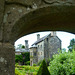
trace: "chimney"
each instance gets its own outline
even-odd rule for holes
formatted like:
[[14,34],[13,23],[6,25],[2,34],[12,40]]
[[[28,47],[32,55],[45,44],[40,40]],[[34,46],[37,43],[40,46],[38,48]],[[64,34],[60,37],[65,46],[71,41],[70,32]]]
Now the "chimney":
[[25,40],[25,49],[28,50],[29,49],[28,40]]
[[41,39],[40,38],[40,34],[37,34],[37,40]]
[[51,34],[51,36],[56,36],[56,31],[52,31]]

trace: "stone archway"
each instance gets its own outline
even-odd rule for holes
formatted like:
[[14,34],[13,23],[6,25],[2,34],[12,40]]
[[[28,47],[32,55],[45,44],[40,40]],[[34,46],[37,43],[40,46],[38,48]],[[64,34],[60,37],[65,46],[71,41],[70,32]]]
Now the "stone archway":
[[15,75],[14,73],[15,65],[14,67],[15,63],[15,54],[14,47],[13,45],[16,40],[21,37],[28,34],[35,32],[42,31],[47,31],[45,30],[50,31],[50,30],[61,31],[65,31],[70,32],[74,34],[75,34],[75,1],[73,0],[57,0],[59,1],[55,0],[51,1],[51,0],[23,0],[19,1],[21,0],[1,0],[0,3],[1,6],[0,11],[1,9],[0,14],[1,12],[0,19],[0,74],[3,75]]
[[52,30],[53,32],[53,30],[58,31],[66,31],[71,33],[75,33],[74,27],[75,28],[74,22],[75,16],[75,11],[73,12],[71,11],[75,9],[74,8],[70,6],[71,7],[65,6],[45,6],[47,7],[42,7],[36,10],[34,10],[28,13],[23,15],[14,25],[12,28],[11,33],[11,35],[14,35],[9,38],[14,39],[13,41],[22,36],[25,35],[35,32],[44,31],[48,31]]

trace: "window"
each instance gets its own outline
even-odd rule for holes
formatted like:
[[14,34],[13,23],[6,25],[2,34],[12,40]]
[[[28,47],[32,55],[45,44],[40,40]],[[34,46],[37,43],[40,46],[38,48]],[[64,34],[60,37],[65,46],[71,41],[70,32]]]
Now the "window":
[[34,56],[36,56],[36,52],[34,52]]
[[42,56],[42,51],[41,54]]
[[31,57],[32,56],[32,52],[30,52]]
[[38,47],[39,49],[39,44]]
[[41,47],[42,49],[42,44]]

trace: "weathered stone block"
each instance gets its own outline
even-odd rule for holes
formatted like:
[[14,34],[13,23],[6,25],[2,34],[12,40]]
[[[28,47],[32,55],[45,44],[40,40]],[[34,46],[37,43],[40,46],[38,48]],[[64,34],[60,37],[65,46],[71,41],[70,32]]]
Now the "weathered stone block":
[[16,3],[21,4],[26,6],[30,6],[35,4],[39,5],[41,2],[41,0],[36,1],[38,0],[8,0],[5,2],[10,3]]
[[14,53],[15,55],[14,51],[14,47],[9,43],[0,43],[0,75],[15,75],[15,62],[14,58],[15,60],[15,56]]
[[2,41],[2,23],[3,19],[4,7],[4,1],[6,0],[0,0],[0,41]]

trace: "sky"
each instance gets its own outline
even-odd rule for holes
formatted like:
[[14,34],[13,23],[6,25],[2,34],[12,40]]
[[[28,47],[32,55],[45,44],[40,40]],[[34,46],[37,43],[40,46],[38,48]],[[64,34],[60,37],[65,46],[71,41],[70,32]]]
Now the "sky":
[[[40,38],[41,38],[46,35],[52,33],[50,31],[46,31],[44,32],[40,32],[27,35],[20,38],[16,41],[14,45],[17,47],[18,44],[22,44],[25,45],[25,40],[28,40],[29,48],[36,40],[37,42],[37,34],[40,34]],[[59,37],[62,42],[62,43],[61,47],[66,49],[67,50],[68,50],[67,46],[68,47],[70,43],[70,40],[74,38],[75,40],[75,34],[73,34],[66,32],[56,31],[58,32],[56,32],[58,37]]]

